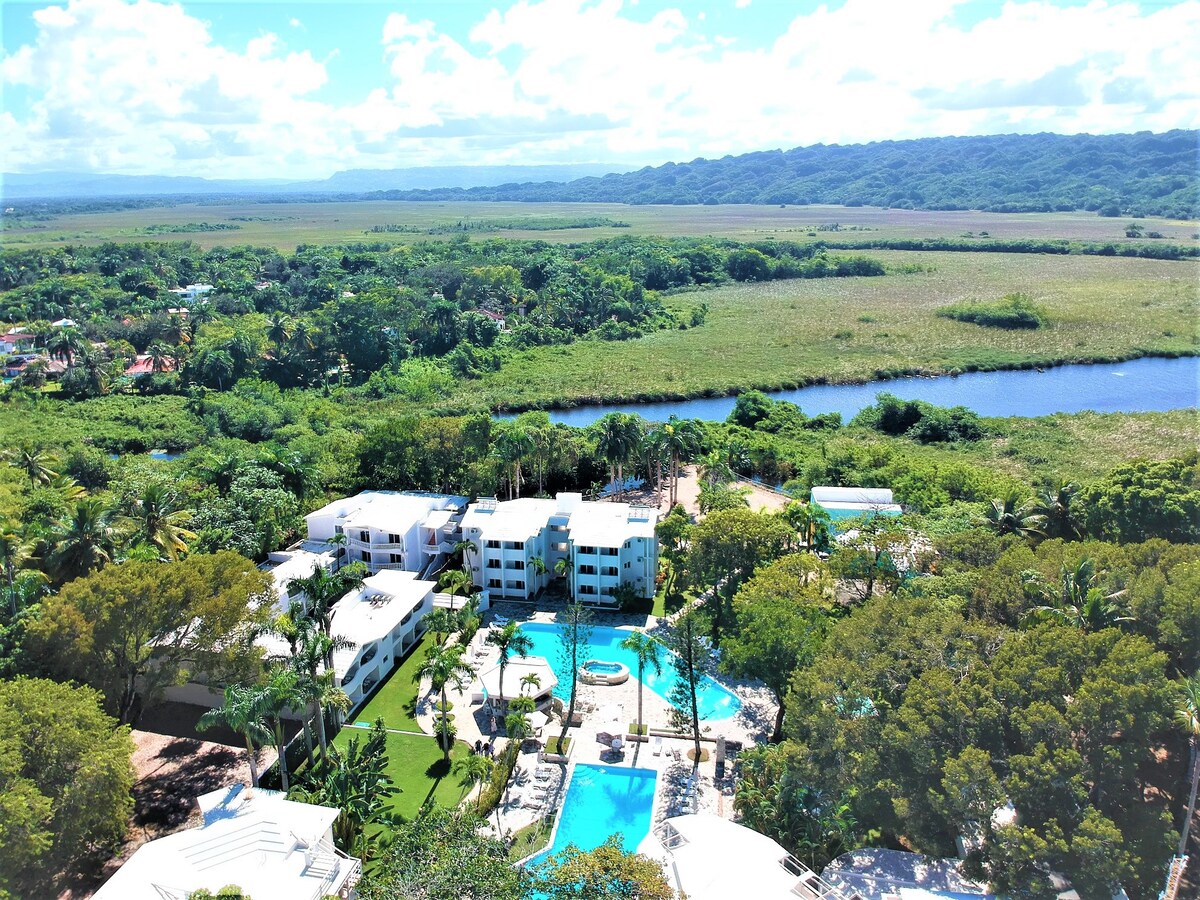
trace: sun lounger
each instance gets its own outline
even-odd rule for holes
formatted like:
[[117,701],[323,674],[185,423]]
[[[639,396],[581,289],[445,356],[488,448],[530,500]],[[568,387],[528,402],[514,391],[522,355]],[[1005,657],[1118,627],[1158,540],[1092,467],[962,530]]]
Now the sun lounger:
[[496,615],[493,620],[495,624],[502,626],[509,624],[509,618],[500,615]]
[[659,736],[654,739],[652,755],[657,757],[661,756],[663,747],[663,738]]
[[673,748],[671,752],[673,758],[676,762],[681,761],[681,751],[677,748]]

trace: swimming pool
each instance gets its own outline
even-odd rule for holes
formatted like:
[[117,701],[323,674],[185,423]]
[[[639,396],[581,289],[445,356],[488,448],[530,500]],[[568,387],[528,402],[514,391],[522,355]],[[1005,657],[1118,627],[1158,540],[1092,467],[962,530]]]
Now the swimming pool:
[[553,842],[545,851],[530,859],[527,865],[536,865],[549,855],[560,852],[571,843],[585,851],[599,847],[610,835],[619,834],[622,848],[627,852],[634,852],[650,830],[657,775],[654,770],[585,764],[576,764],[561,810]]
[[[569,674],[561,664],[560,655],[562,626],[549,623],[524,623],[519,629],[531,638],[534,645],[530,655],[546,657],[559,681],[554,693],[566,700],[570,691]],[[620,642],[630,635],[630,630],[594,625],[588,645],[580,654],[581,660],[602,660],[626,665],[633,676],[637,676],[637,660],[635,654],[620,647]],[[708,676],[704,676],[699,686],[698,697],[700,717],[707,721],[718,721],[732,717],[740,709],[741,701],[736,695]],[[672,664],[673,654],[663,648],[661,675],[647,670],[644,685],[669,702],[670,692],[678,679]]]

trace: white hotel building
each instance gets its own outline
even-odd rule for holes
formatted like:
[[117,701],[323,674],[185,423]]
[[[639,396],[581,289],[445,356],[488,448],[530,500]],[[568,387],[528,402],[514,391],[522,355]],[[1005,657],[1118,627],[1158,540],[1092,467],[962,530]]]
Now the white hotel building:
[[487,590],[492,599],[528,600],[553,580],[561,560],[568,560],[569,594],[578,601],[603,606],[616,606],[615,591],[620,584],[630,584],[640,598],[653,597],[658,566],[658,545],[655,533],[658,510],[623,503],[585,502],[579,493],[559,493],[555,499],[523,498],[509,501],[481,500],[471,504],[462,520],[462,536],[475,546],[468,559],[474,582]]

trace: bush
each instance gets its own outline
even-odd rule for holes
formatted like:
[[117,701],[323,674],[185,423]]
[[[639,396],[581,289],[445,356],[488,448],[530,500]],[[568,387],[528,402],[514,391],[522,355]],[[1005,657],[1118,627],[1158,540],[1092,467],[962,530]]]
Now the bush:
[[1015,330],[1040,328],[1046,324],[1045,313],[1024,294],[1011,294],[998,301],[988,302],[965,302],[938,309],[937,316],[982,326]]

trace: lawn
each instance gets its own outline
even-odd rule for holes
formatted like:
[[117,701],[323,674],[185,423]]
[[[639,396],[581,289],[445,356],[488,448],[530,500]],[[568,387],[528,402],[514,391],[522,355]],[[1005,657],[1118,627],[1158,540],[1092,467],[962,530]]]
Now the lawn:
[[[443,806],[456,806],[461,799],[462,791],[457,778],[450,773],[453,762],[470,752],[465,743],[457,742],[452,750],[450,763],[443,761],[442,752],[435,738],[388,732],[386,741],[389,764],[386,771],[400,791],[393,799],[391,808],[409,819],[414,816],[429,799]],[[357,736],[361,744],[370,735],[366,729],[344,727],[332,742],[341,749],[346,747],[350,739]]]
[[415,717],[417,686],[413,679],[425,656],[424,639],[421,639],[410,651],[398,668],[382,682],[363,708],[353,717],[353,721],[371,724],[378,718],[383,717],[386,728],[404,731],[422,731]]
[[[667,297],[668,304],[685,315],[703,301],[710,309],[702,327],[662,331],[626,342],[581,341],[567,346],[542,347],[514,354],[499,371],[461,385],[447,406],[516,409],[587,402],[648,400],[721,395],[749,388],[771,389],[797,387],[816,381],[856,382],[897,375],[1121,359],[1150,354],[1191,354],[1200,350],[1197,332],[1197,261],[1167,261],[1078,256],[869,251],[894,268],[915,264],[924,270],[872,278],[797,280],[728,286]],[[1026,293],[1048,313],[1048,326],[1034,330],[1008,331],[937,317],[940,308],[966,299],[993,300],[1014,292]]]

